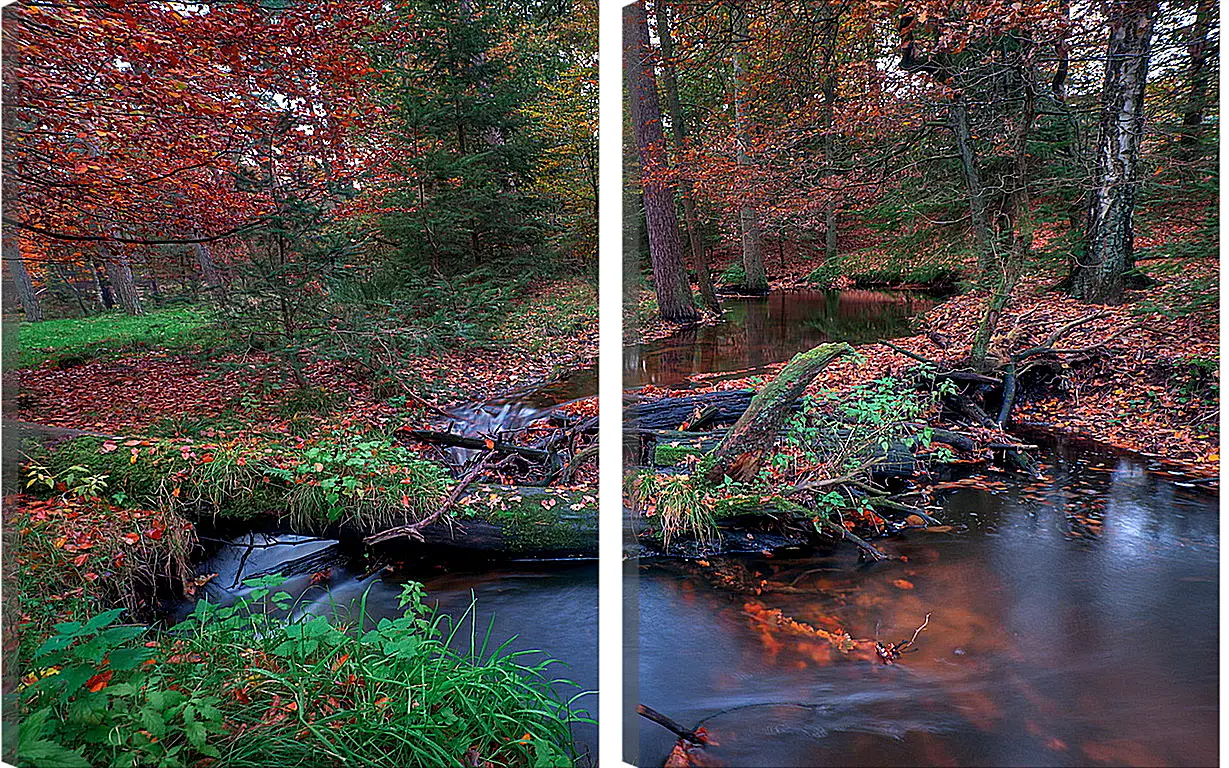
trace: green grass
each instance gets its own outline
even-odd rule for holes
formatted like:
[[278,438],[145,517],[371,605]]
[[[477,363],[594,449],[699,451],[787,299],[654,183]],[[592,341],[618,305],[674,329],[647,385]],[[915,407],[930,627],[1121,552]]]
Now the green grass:
[[591,721],[559,697],[558,690],[575,685],[551,678],[551,661],[538,652],[512,652],[476,628],[473,607],[454,621],[425,607],[422,586],[412,582],[403,590],[401,615],[377,620],[367,613],[365,595],[347,618],[303,615],[284,621],[294,598],[278,589],[280,577],[249,580],[250,596],[227,608],[202,601],[184,622],[164,632],[116,622],[123,610],[103,612],[86,621],[64,622],[26,661],[27,684],[16,693],[20,727],[6,723],[5,747],[16,745],[18,766],[191,766],[211,763],[242,768],[268,765],[271,754],[284,766],[453,766],[471,764],[557,768],[573,765],[570,723]]
[[63,361],[73,357],[83,360],[144,348],[188,348],[200,345],[203,331],[211,321],[211,315],[202,308],[182,307],[156,310],[138,317],[115,312],[84,318],[60,319],[21,324],[18,333],[18,368],[35,367],[48,360]]
[[100,478],[105,484],[105,492],[118,502],[170,509],[190,517],[208,513],[231,519],[249,519],[279,513],[298,530],[320,532],[338,524],[370,532],[420,519],[442,501],[448,486],[446,470],[385,438],[334,433],[327,441],[303,446],[271,442],[189,444],[179,440],[112,441],[104,438],[82,437],[64,441],[51,450],[30,449],[31,465],[41,465],[47,474],[58,477],[74,471],[78,476]]

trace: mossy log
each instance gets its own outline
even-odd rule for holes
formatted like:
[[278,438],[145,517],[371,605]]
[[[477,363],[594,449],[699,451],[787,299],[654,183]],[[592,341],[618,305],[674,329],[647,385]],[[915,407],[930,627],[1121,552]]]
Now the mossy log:
[[596,489],[568,489],[521,486],[477,485],[458,504],[453,518],[439,521],[420,531],[425,544],[451,547],[517,556],[560,557],[597,555],[598,507]]
[[755,474],[764,455],[773,448],[790,409],[806,389],[828,364],[840,357],[854,353],[853,347],[846,343],[820,345],[809,351],[796,355],[777,376],[757,393],[746,410],[711,455],[704,479],[711,483],[719,483],[726,475],[740,481]]

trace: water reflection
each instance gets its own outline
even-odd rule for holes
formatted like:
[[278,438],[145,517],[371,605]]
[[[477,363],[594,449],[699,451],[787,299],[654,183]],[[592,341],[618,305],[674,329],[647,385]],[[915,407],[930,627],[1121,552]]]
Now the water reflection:
[[829,341],[846,341],[856,344],[908,334],[908,318],[935,305],[933,300],[917,294],[883,291],[783,291],[759,298],[726,298],[724,319],[720,324],[685,329],[661,341],[624,348],[624,383],[628,388],[647,384],[678,385],[695,373],[729,372],[753,369],[787,360],[795,354]]
[[[918,533],[883,543],[908,561],[862,568],[850,550],[804,559],[733,559],[681,572],[675,564],[644,564],[639,579],[639,699],[690,726],[705,724],[719,743],[708,752],[723,765],[1213,765],[1218,757],[1218,508],[1215,494],[1182,488],[1133,459],[1090,457],[1062,447],[1045,483],[1028,486],[1009,477],[943,490],[941,518],[957,526],[956,534]],[[905,639],[929,612],[932,619],[913,652],[895,666],[849,660],[814,633],[764,623],[764,611],[778,611],[810,628],[841,626],[857,638]],[[638,765],[661,765],[674,739],[647,722],[639,727]]]

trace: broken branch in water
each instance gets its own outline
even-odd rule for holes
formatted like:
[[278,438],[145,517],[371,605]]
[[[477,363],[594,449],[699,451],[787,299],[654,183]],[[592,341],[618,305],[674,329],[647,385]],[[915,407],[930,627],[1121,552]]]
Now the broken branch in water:
[[671,718],[643,704],[637,704],[637,714],[665,728],[673,733],[679,738],[698,745],[702,745],[707,742],[702,735],[696,732],[685,728]]
[[899,649],[903,651],[906,648],[913,645],[921,631],[922,631],[928,626],[931,613],[927,613],[924,618],[924,622],[916,629],[911,638],[898,646]]
[[876,651],[879,657],[884,664],[891,664],[898,660],[902,654],[906,652],[915,642],[918,636],[928,625],[931,614],[927,612],[923,624],[916,629],[909,640],[898,643],[883,643],[876,640]]

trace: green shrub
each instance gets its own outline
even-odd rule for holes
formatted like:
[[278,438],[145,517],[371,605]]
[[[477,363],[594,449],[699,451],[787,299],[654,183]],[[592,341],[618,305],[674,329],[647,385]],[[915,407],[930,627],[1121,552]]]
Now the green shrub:
[[536,652],[509,652],[506,643],[492,649],[489,638],[459,632],[465,618],[453,623],[425,608],[421,584],[408,584],[402,595],[402,615],[377,621],[365,613],[365,596],[348,623],[320,616],[277,618],[293,608],[290,595],[277,590],[280,577],[246,581],[251,595],[227,608],[201,601],[186,620],[164,632],[117,623],[123,609],[101,613],[85,621],[63,622],[32,656],[14,701],[22,725],[6,724],[5,744],[21,767],[190,766],[207,759],[238,768],[268,766],[271,754],[284,765],[452,766],[471,758],[501,766],[571,766],[570,723],[588,720],[559,699],[547,670],[552,663]]
[[334,443],[320,444],[304,449],[289,468],[266,468],[269,475],[291,484],[288,502],[292,524],[306,530],[318,527],[320,521],[353,523],[363,530],[375,530],[409,522],[433,511],[443,499],[448,487],[448,474],[441,465],[423,459],[388,439],[359,439]]
[[680,537],[694,541],[703,546],[715,539],[717,531],[711,500],[697,485],[702,475],[669,474],[640,471],[630,475],[625,482],[633,508],[660,528],[663,547],[669,549],[672,540]]
[[745,269],[741,263],[734,263],[719,274],[717,282],[721,285],[742,285],[746,279]]

